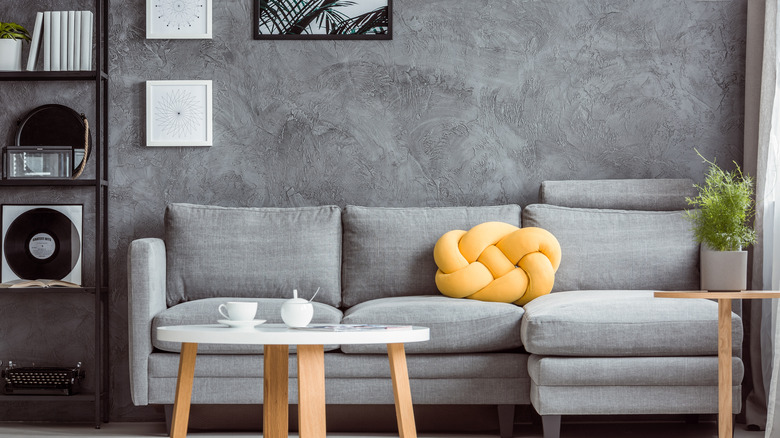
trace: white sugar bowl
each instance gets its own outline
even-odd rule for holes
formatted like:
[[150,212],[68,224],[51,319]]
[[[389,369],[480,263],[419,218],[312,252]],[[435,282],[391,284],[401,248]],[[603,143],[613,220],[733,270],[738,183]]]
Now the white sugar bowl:
[[298,297],[297,288],[293,292],[294,298],[288,300],[282,305],[281,312],[282,319],[287,326],[292,327],[304,327],[311,322],[313,315],[313,306],[311,302],[307,300]]

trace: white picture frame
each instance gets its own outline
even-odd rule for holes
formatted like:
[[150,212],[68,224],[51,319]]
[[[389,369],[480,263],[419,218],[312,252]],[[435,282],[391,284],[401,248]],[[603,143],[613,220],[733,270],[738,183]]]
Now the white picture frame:
[[162,146],[212,146],[213,141],[212,86],[212,80],[155,80],[146,82],[146,144],[151,147]]
[[146,0],[146,39],[212,39],[212,0]]

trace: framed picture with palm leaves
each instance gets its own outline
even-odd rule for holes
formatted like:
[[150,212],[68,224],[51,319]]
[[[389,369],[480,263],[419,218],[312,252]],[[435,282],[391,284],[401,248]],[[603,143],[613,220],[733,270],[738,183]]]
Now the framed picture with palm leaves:
[[392,38],[392,0],[254,0],[254,39],[368,39],[387,40]]

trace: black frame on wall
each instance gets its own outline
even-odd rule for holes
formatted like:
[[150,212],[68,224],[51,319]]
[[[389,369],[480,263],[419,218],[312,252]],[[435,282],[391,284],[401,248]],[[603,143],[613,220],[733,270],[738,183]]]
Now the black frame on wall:
[[[338,11],[342,0],[253,0],[253,36],[255,40],[392,40],[392,19],[393,15],[392,0],[384,0],[385,6],[357,16],[349,17]],[[278,33],[261,33],[260,29],[261,19],[283,30]],[[328,33],[320,34],[304,33],[306,27],[313,23],[319,23],[320,28],[325,27]],[[350,3],[359,4],[363,2],[371,2],[371,0],[351,0]],[[377,32],[376,28],[384,28],[384,31]],[[290,12],[281,11],[285,6]]]

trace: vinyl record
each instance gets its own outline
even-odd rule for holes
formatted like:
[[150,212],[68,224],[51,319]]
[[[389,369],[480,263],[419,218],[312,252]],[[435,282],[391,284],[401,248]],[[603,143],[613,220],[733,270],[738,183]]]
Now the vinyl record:
[[5,258],[9,267],[20,279],[64,279],[74,268],[80,257],[80,241],[79,232],[74,223],[61,212],[48,208],[35,208],[22,213],[11,223],[6,232],[3,247]]

